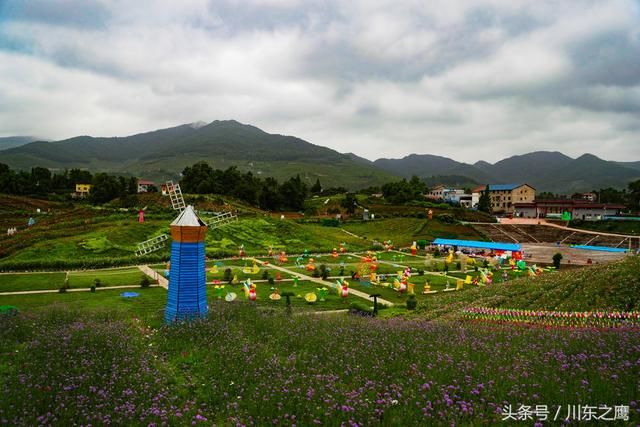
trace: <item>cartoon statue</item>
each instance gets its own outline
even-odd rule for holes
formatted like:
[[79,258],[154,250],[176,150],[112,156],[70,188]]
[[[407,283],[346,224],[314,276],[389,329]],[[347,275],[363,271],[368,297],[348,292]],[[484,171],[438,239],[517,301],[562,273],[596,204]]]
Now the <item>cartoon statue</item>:
[[341,253],[346,253],[346,246],[345,248],[346,243],[341,243],[339,244],[340,250]]
[[334,247],[332,251],[332,256],[333,258],[337,258],[338,257],[338,253],[336,248]]
[[273,247],[271,246],[269,246],[268,255],[268,257],[273,257]]
[[417,251],[417,245],[416,241],[413,241],[412,245],[410,249],[411,249],[411,255],[414,256],[416,255]]
[[326,300],[327,296],[327,288],[325,287],[321,287],[323,288],[317,288],[320,302],[324,302]]
[[423,288],[423,294],[427,294],[431,292],[431,287],[428,281],[426,281]]
[[218,274],[219,272],[218,267],[214,264],[210,270],[210,273],[213,274]]
[[252,283],[250,279],[247,279],[243,284],[244,286],[245,294],[249,299],[249,300],[253,302],[256,300],[257,296],[256,291],[256,287],[254,283]]
[[242,258],[245,256],[244,245],[242,245],[244,244],[240,245],[239,250],[239,257]]

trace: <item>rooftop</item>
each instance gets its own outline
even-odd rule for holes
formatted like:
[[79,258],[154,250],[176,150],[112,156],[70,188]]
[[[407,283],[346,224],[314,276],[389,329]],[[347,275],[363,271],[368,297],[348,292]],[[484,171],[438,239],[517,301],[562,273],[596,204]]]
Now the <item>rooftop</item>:
[[489,190],[492,191],[511,191],[517,188],[528,184],[522,183],[524,184],[505,184],[489,185]]
[[193,206],[188,205],[171,224],[171,226],[206,226],[206,224],[198,217],[193,208]]

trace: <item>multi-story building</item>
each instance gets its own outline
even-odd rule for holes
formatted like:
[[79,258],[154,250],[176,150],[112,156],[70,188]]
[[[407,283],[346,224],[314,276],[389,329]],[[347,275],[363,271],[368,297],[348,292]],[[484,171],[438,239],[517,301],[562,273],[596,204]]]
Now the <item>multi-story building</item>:
[[536,192],[535,188],[527,184],[502,184],[500,185],[489,185],[488,189],[491,201],[492,212],[496,214],[513,214],[514,210],[514,205],[517,203],[530,203],[534,201]]

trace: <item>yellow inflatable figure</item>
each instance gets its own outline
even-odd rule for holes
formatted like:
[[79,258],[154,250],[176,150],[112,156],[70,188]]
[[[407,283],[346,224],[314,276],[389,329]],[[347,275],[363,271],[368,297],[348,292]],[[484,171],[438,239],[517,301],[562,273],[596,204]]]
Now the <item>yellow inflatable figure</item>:
[[252,270],[252,274],[258,274],[260,271],[260,269],[255,261],[253,263]]
[[408,283],[407,288],[407,290],[408,294],[413,295],[414,293],[414,286],[416,286],[412,283]]
[[431,288],[428,282],[425,282],[423,289],[423,294],[427,294],[431,292]]
[[453,258],[454,256],[453,251],[450,250],[449,253],[448,258],[447,256],[446,262],[449,264],[453,262]]
[[219,273],[218,267],[216,265],[212,265],[214,266],[210,269],[210,273],[215,274]]
[[464,283],[465,283],[462,279],[458,279],[457,281],[456,290],[463,290]]
[[377,276],[375,272],[372,272],[370,275],[370,280],[371,284],[375,284],[374,285],[378,283]]
[[469,275],[467,275],[464,281],[464,283],[469,285],[472,284],[472,277]]
[[239,283],[237,275],[234,275],[232,280],[232,284],[237,284]]

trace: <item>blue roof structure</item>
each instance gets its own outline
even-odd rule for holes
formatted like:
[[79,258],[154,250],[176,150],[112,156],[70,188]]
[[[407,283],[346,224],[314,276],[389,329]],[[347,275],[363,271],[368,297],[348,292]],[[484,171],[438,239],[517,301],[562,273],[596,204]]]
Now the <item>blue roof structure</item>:
[[579,245],[572,245],[571,247],[576,249],[587,250],[597,251],[608,252],[621,253],[628,252],[628,249],[623,248],[607,247],[601,246]]
[[526,184],[499,184],[497,185],[489,185],[489,191],[512,191],[512,190]]
[[432,243],[436,245],[457,246],[469,248],[478,248],[496,250],[508,251],[517,252],[521,251],[521,245],[512,243],[490,242],[467,240],[452,239],[448,239],[436,238]]

